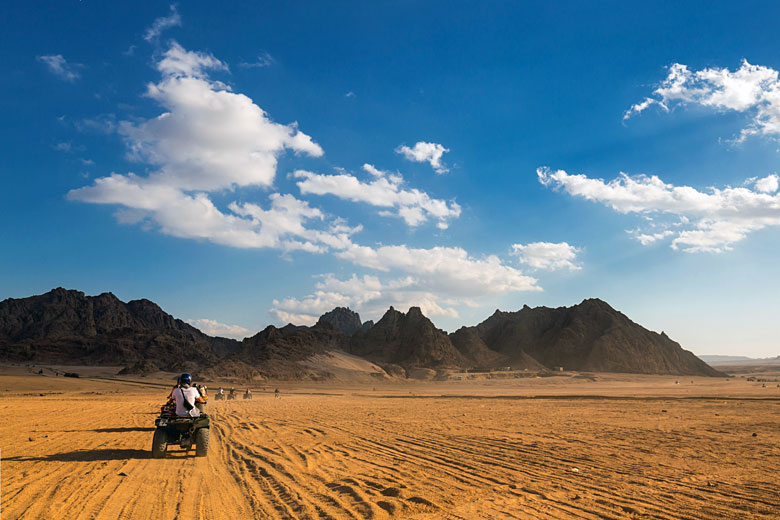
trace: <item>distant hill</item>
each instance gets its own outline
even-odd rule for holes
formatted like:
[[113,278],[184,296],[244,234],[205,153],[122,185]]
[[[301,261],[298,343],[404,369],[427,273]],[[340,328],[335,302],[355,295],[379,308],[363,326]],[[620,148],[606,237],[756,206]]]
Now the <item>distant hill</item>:
[[780,356],[769,358],[751,358],[743,356],[711,355],[702,355],[698,357],[710,365],[715,366],[753,366],[776,365],[780,365]]
[[751,358],[744,356],[715,355],[700,355],[696,357],[698,357],[703,361],[709,364],[713,364],[725,362],[729,362],[750,361]]
[[67,364],[79,364],[144,366],[179,371],[190,367],[215,363],[219,358],[237,349],[240,343],[232,339],[210,337],[188,324],[169,315],[149,300],[136,300],[124,303],[111,293],[104,293],[97,296],[85,296],[83,292],[58,288],[44,294],[20,299],[6,299],[0,303],[0,360],[21,362],[30,361]]
[[690,352],[683,349],[663,332],[659,334],[645,329],[599,299],[586,299],[576,306],[554,308],[525,306],[518,312],[498,311],[474,328],[477,334],[488,348],[511,360],[527,361],[528,356],[548,368],[562,367],[566,370],[663,374],[718,376],[722,375]]
[[270,326],[254,336],[244,339],[239,347],[207,372],[215,376],[226,375],[245,378],[258,376],[277,379],[320,379],[328,376],[319,372],[313,367],[303,368],[303,362],[315,356],[338,350],[345,350],[349,338],[328,322],[321,320],[313,327],[288,325],[281,328]]

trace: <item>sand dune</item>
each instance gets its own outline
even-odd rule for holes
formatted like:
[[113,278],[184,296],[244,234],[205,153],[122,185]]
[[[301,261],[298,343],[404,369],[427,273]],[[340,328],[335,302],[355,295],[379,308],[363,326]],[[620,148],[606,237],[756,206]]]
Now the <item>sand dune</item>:
[[[673,378],[631,378],[624,375],[595,382],[568,378],[513,382],[416,383],[412,385],[283,387],[281,400],[259,387],[253,401],[210,402],[213,424],[212,451],[206,459],[197,459],[174,448],[165,460],[149,459],[154,418],[161,402],[161,390],[123,382],[3,376],[2,425],[2,511],[4,518],[286,518],[297,519],[388,518],[447,519],[548,518],[777,518],[780,514],[780,486],[775,465],[780,453],[780,387],[704,378],[675,385]],[[22,380],[27,382],[23,393],[13,391]],[[36,385],[44,396],[26,391]]]

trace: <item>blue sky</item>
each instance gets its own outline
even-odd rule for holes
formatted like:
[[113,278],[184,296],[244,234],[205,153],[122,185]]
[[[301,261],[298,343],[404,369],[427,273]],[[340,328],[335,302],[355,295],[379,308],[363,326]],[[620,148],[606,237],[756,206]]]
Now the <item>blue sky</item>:
[[207,332],[242,337],[273,323],[308,323],[337,304],[353,307],[365,319],[378,319],[390,304],[402,310],[416,304],[446,331],[478,323],[498,308],[572,305],[587,297],[601,297],[642,325],[666,333],[697,354],[778,355],[780,201],[777,172],[780,126],[778,6],[768,2],[605,3],[491,2],[474,9],[469,2],[249,3],[226,6],[208,2],[110,4],[85,1],[6,3],[0,8],[2,134],[0,256],[0,298],[29,296],[61,285],[94,294],[110,290],[123,299],[148,298]]

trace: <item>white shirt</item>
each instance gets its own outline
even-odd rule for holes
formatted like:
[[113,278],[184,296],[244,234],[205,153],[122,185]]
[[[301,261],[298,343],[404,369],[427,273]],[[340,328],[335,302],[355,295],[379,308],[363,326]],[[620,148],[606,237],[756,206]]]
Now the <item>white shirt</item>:
[[[173,395],[176,402],[176,416],[186,416],[197,417],[200,415],[200,411],[195,405],[195,401],[197,397],[201,397],[196,387],[189,387],[187,388],[178,388],[174,390]],[[189,411],[184,407],[184,400],[185,396],[189,403],[190,403],[195,407]]]

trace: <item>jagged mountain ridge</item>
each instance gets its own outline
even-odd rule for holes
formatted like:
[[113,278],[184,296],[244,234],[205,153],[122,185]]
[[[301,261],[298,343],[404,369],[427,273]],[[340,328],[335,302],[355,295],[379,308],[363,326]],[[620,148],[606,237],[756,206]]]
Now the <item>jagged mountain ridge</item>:
[[[330,351],[344,351],[383,365],[390,371],[402,374],[413,368],[457,369],[511,367],[515,369],[542,370],[559,366],[572,370],[716,376],[720,374],[663,334],[642,328],[601,300],[591,299],[569,308],[526,307],[516,312],[498,311],[475,327],[462,327],[450,335],[438,328],[414,306],[405,314],[391,307],[377,324],[360,322],[359,315],[347,308],[337,308],[323,315],[314,327],[288,325],[280,328],[272,326],[241,342],[209,336],[170,315],[148,299],[124,303],[109,292],[94,296],[59,288],[42,295],[0,301],[0,361],[76,364],[126,365],[148,371],[151,365],[167,370],[201,369],[215,376],[304,378],[301,368],[306,360]],[[315,370],[307,369],[304,377],[320,377]]]
[[367,331],[353,336],[349,346],[351,353],[365,358],[376,363],[398,365],[406,369],[414,367],[434,367],[438,368],[449,367],[453,368],[466,366],[470,363],[453,345],[445,331],[436,328],[430,320],[423,315],[419,307],[411,307],[406,314],[396,310],[391,306],[381,319]]
[[601,300],[588,298],[579,304],[571,307],[549,308],[545,307],[531,308],[527,306],[516,312],[498,311],[474,328],[487,347],[510,358],[528,355],[546,367],[560,366],[570,370],[716,376],[722,375],[662,333],[647,330]]
[[30,361],[70,364],[110,364],[143,365],[145,361],[163,369],[178,370],[191,365],[203,365],[216,362],[219,358],[238,348],[239,342],[230,339],[210,337],[188,324],[171,316],[149,300],[135,300],[125,303],[109,292],[94,296],[85,296],[83,292],[58,288],[47,293],[21,299],[6,299],[0,303],[0,353],[5,361]]

